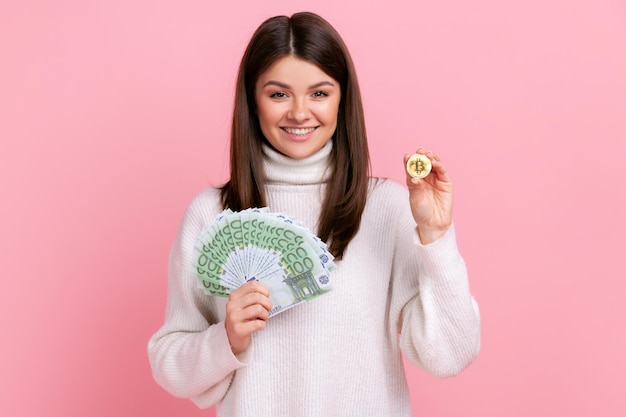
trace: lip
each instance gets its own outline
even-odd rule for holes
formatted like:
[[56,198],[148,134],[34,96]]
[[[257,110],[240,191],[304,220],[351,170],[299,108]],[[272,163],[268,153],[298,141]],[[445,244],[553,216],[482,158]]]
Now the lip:
[[[290,127],[281,127],[281,130],[284,135],[291,140],[297,142],[303,142],[311,138],[312,135],[314,135],[319,126],[299,127],[294,127],[288,126]],[[289,132],[285,129],[314,129],[309,132],[303,135],[297,135]]]

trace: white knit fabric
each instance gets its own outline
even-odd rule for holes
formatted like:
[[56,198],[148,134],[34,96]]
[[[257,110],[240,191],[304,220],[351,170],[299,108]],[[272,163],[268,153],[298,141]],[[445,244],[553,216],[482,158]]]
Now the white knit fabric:
[[[479,350],[480,332],[478,306],[470,294],[465,264],[457,249],[453,226],[442,238],[428,245],[421,245],[410,210],[407,189],[392,181],[371,179],[370,193],[359,232],[351,242],[337,268],[331,274],[333,291],[268,319],[266,330],[255,333],[247,350],[236,356],[231,353],[224,325],[226,299],[209,296],[199,289],[191,268],[194,242],[201,230],[222,211],[217,190],[208,189],[200,193],[189,205],[170,255],[168,296],[164,325],[149,340],[148,351],[155,380],[173,395],[192,399],[199,407],[217,406],[218,416],[256,417],[407,416],[411,414],[401,352],[413,363],[440,377],[456,375],[474,359]],[[265,147],[265,165],[269,209],[294,216],[315,232],[325,183],[328,178],[328,157],[332,146],[330,141],[320,152],[304,160],[295,161]]]

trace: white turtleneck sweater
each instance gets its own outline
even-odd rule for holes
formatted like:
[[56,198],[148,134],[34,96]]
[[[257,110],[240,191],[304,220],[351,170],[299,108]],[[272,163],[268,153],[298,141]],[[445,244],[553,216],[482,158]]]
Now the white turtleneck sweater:
[[[428,372],[440,377],[452,376],[463,370],[477,355],[480,342],[479,308],[470,294],[465,264],[457,249],[453,227],[440,239],[428,245],[420,244],[410,209],[407,189],[391,180],[373,180],[360,229],[331,275],[332,291],[269,319],[265,330],[254,333],[250,346],[242,354],[234,355],[230,348],[224,325],[226,299],[205,295],[191,269],[194,243],[201,231],[222,211],[218,191],[212,188],[201,192],[188,207],[170,254],[167,306],[164,325],[149,339],[148,352],[155,380],[173,395],[192,399],[199,407],[217,406],[217,416],[266,417],[410,416],[411,412],[401,354]],[[319,152],[303,160],[296,161],[264,147],[268,205],[272,211],[288,213],[312,230],[316,230],[324,188],[330,172],[326,170],[332,145],[330,141]]]

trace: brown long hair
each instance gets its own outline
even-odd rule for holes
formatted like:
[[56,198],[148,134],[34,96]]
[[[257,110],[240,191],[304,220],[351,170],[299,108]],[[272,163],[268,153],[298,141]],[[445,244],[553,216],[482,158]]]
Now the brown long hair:
[[255,85],[260,75],[277,60],[286,56],[293,56],[311,62],[340,83],[341,93],[336,130],[332,138],[334,142],[331,154],[333,170],[321,211],[317,233],[321,239],[328,242],[330,251],[338,258],[342,256],[348,244],[358,231],[367,196],[370,171],[370,162],[361,96],[352,59],[341,37],[329,23],[318,15],[308,12],[301,12],[290,16],[278,16],[268,19],[260,25],[253,35],[246,49],[240,64],[236,87],[231,136],[230,165],[230,180],[221,189],[222,205],[234,210],[266,205],[265,182],[262,161],[262,145],[265,141],[256,114]]

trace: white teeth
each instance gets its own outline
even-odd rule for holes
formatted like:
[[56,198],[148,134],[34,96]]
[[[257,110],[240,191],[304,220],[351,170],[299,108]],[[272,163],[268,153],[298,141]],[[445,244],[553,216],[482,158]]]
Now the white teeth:
[[298,135],[304,135],[309,133],[315,130],[315,128],[284,128],[284,130],[288,133]]

